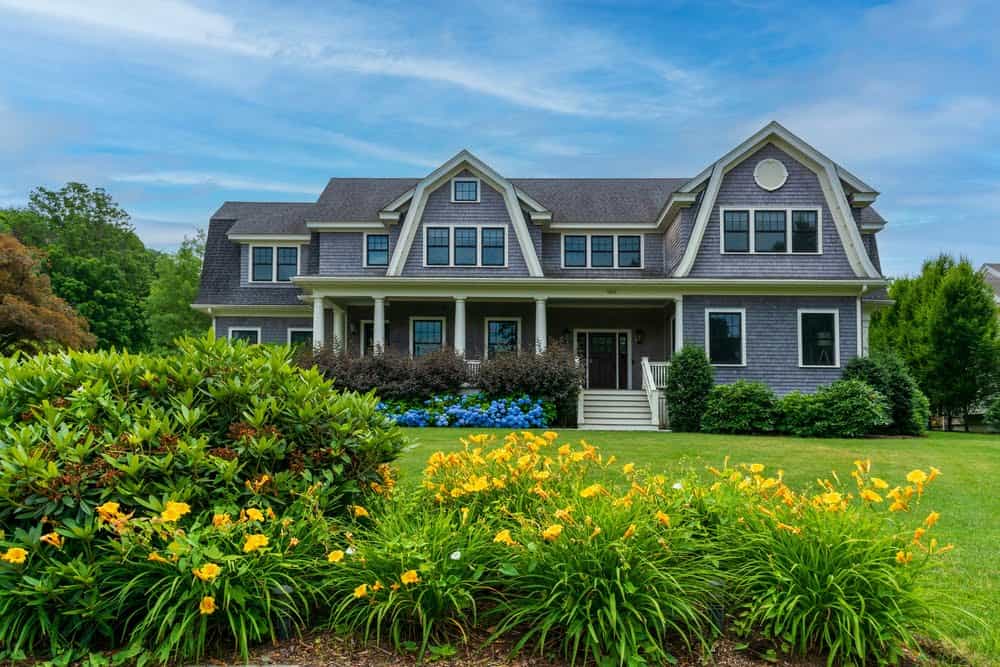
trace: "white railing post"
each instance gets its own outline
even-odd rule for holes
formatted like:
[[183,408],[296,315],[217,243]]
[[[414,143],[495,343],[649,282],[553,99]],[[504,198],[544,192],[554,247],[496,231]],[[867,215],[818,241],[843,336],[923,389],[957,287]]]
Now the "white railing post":
[[659,413],[659,395],[660,393],[653,375],[649,359],[648,357],[641,357],[642,388],[646,393],[650,409],[652,426],[660,426]]

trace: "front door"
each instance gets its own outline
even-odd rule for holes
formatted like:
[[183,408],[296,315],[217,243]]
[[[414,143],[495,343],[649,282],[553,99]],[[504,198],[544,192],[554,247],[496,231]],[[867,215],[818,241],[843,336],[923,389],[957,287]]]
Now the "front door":
[[577,335],[577,357],[585,364],[586,374],[586,387],[590,389],[624,389],[628,387],[628,334],[623,331],[580,331]]

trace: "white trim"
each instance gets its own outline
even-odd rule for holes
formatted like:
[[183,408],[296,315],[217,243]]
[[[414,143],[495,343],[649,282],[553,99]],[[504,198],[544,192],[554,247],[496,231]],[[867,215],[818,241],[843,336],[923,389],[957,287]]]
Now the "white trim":
[[234,331],[254,331],[257,336],[256,342],[251,344],[261,344],[262,340],[262,332],[261,327],[239,326],[230,326],[227,330],[227,339],[232,341],[232,335]]
[[[366,232],[363,234],[362,253],[362,268],[379,268],[383,269],[387,268],[389,260],[391,256],[391,250],[389,247],[389,240],[390,235],[387,232],[384,231],[380,232]],[[386,258],[386,263],[384,264],[372,265],[368,263],[368,236],[385,236],[387,241]]]
[[293,332],[308,332],[311,336],[313,333],[313,327],[290,327],[287,329],[286,340],[287,344],[289,345],[293,344],[291,340]]
[[[451,222],[439,224],[425,224],[423,228],[423,268],[446,268],[469,269],[477,268],[494,269],[503,269],[509,267],[509,245],[506,225],[486,223],[464,223]],[[482,260],[482,229],[499,229],[503,231],[504,254],[504,263],[500,265],[483,265]],[[476,264],[455,264],[455,228],[472,228],[476,230]],[[429,229],[448,228],[449,264],[428,264],[428,248],[427,239]]]
[[[706,306],[704,312],[704,349],[710,363],[713,367],[747,367],[747,320],[745,307],[720,307]],[[737,364],[727,364],[715,363],[711,361],[710,337],[709,319],[712,313],[739,313],[741,316],[741,363]]]
[[[604,233],[560,233],[560,268],[568,270],[616,270],[631,271],[644,269],[645,251],[645,234],[641,232],[631,233],[623,233],[615,231]],[[640,241],[639,251],[640,255],[640,265],[636,267],[627,267],[619,266],[619,236],[637,236]],[[591,247],[591,240],[592,236],[612,236],[612,266],[592,266]],[[567,266],[565,262],[565,240],[566,236],[580,236],[585,237],[585,254],[586,264],[582,266]]]
[[281,234],[276,234],[272,235],[264,234],[227,234],[227,239],[234,242],[253,243],[263,246],[274,244],[308,244],[311,240],[311,235]]
[[487,184],[503,193],[507,211],[528,271],[529,276],[539,278],[544,276],[532,239],[520,206],[518,196],[512,184],[487,165],[467,151],[463,150],[426,177],[415,187],[409,212],[401,227],[400,234],[387,271],[387,276],[399,276],[403,272],[416,232],[422,224],[423,213],[429,194],[452,176],[456,175],[466,168],[476,171]]
[[384,232],[387,227],[381,222],[330,222],[314,221],[312,222],[306,222],[306,227],[317,231],[340,232],[355,232],[372,231],[377,233],[380,230]]
[[[773,206],[748,206],[728,205],[719,207],[719,232],[720,254],[729,255],[759,255],[772,256],[779,255],[814,256],[823,255],[823,222],[822,207],[816,206],[798,206],[777,204]],[[755,247],[755,214],[758,210],[762,212],[775,211],[785,212],[785,225],[786,249],[785,253],[757,251]],[[793,212],[815,212],[817,216],[817,251],[793,251],[792,247],[793,239],[792,216]],[[749,212],[749,252],[725,251],[725,212]]]
[[[609,328],[575,328],[571,330],[573,355],[579,359],[577,348],[577,333],[615,333],[615,343],[616,371],[620,371],[618,367],[618,334],[626,333],[627,343],[627,362],[626,387],[615,387],[619,390],[629,390],[632,386],[633,345],[634,345],[633,333],[631,329]],[[589,356],[589,341],[588,348],[583,359],[585,376],[584,381],[585,388],[589,389],[589,365],[586,361]],[[616,376],[616,386],[619,382],[620,372]]]
[[[803,164],[817,175],[847,257],[856,276],[880,279],[881,275],[873,265],[864,248],[859,231],[855,222],[840,179],[851,175],[837,166],[827,157],[777,123],[773,121],[739,145],[681,188],[682,193],[692,191],[708,179],[704,197],[691,235],[683,256],[674,273],[675,277],[685,277],[690,274],[702,244],[709,219],[716,206],[716,202],[723,178],[727,171],[768,143],[772,144]],[[860,190],[871,191],[869,187],[858,181]]]
[[484,339],[483,360],[488,359],[489,331],[489,326],[490,322],[506,322],[515,321],[517,325],[516,342],[515,352],[520,354],[522,346],[522,317],[485,316],[484,319]]
[[312,306],[305,306],[283,305],[279,306],[257,305],[204,304],[193,304],[192,309],[217,317],[235,316],[256,317],[298,317],[307,318],[311,317]]
[[413,358],[414,350],[414,338],[413,327],[414,321],[441,321],[442,338],[441,347],[442,350],[447,347],[447,318],[444,316],[410,316],[408,328],[409,348],[409,355]]
[[[451,179],[450,184],[450,203],[461,204],[466,204],[481,203],[481,180],[477,177],[471,176],[456,176]],[[459,200],[455,198],[455,184],[461,182],[476,182],[476,200]]]
[[[803,368],[827,369],[834,368],[840,368],[840,326],[839,319],[840,311],[836,308],[799,308],[797,311],[797,335],[798,367]],[[802,314],[834,314],[834,365],[807,365],[803,363],[802,328]]]
[[862,323],[863,318],[862,311],[862,296],[858,295],[856,302],[856,352],[855,356],[862,357],[868,356],[865,347],[865,337],[863,336]]
[[[247,284],[267,284],[292,285],[292,279],[285,281],[277,280],[278,260],[278,248],[294,248],[296,251],[296,272],[294,277],[301,275],[301,264],[302,254],[300,245],[282,244],[248,244],[248,263]],[[254,248],[268,248],[272,249],[272,255],[271,280],[254,280],[253,270],[254,266]]]

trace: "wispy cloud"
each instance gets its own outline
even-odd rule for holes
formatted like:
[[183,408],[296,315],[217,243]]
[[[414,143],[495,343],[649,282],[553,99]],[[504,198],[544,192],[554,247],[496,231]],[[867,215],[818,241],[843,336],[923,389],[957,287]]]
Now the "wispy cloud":
[[159,171],[128,174],[119,174],[111,176],[112,181],[127,183],[135,183],[164,186],[208,186],[224,190],[269,192],[316,195],[322,188],[322,184],[302,184],[255,180],[232,175],[184,171]]

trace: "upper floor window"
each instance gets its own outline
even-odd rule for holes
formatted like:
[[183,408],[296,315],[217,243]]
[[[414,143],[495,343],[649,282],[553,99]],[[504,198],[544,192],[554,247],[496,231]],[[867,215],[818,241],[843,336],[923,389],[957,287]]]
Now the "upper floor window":
[[721,209],[720,249],[722,253],[822,254],[821,212],[819,208],[800,209],[790,208],[769,208]]
[[444,227],[428,227],[426,230],[426,239],[427,243],[426,252],[426,264],[432,266],[448,266],[450,263],[450,228]]
[[365,262],[366,266],[379,267],[388,265],[388,246],[389,244],[388,235],[384,234],[368,234],[364,237],[366,246],[365,251]]
[[299,272],[299,248],[295,246],[251,246],[251,256],[250,281],[255,282],[287,282]]
[[718,309],[706,310],[705,320],[706,334],[706,348],[709,360],[713,365],[732,366],[746,366],[745,355],[745,309]]
[[839,367],[839,333],[838,328],[839,310],[820,310],[802,309],[798,311],[799,357],[799,365],[805,367]]
[[425,232],[426,247],[425,258],[425,266],[484,267],[502,267],[506,265],[506,227],[455,226],[453,227],[426,227]]
[[641,235],[581,234],[567,234],[562,236],[563,268],[641,268],[643,264],[642,256],[643,242]]
[[785,211],[755,211],[754,217],[755,231],[754,241],[756,252],[783,253],[787,251],[787,240],[786,215]]
[[479,180],[474,178],[456,178],[452,180],[452,202],[462,202],[466,203],[479,201]]
[[481,262],[483,266],[503,266],[506,264],[505,253],[505,228],[483,228],[481,231],[481,242],[482,246],[481,255]]
[[473,227],[457,227],[453,229],[454,239],[454,262],[456,266],[475,266],[477,262],[477,228]]

